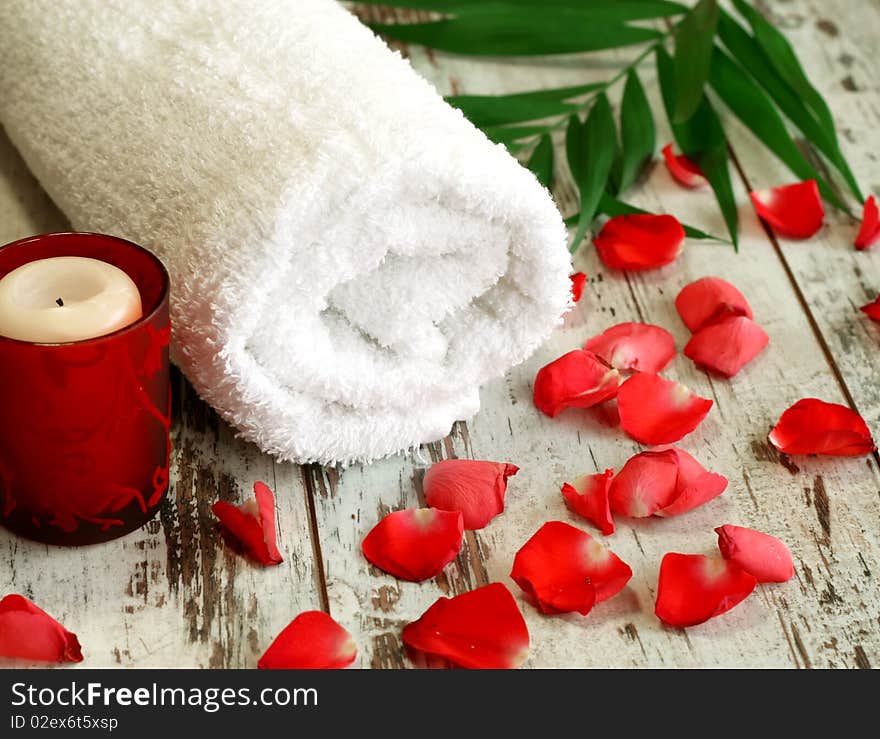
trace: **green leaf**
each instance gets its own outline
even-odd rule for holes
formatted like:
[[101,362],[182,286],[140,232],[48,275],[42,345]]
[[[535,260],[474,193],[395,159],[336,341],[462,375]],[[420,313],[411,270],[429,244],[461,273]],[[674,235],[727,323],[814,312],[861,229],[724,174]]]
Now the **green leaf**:
[[678,123],[686,121],[695,113],[703,97],[703,90],[710,72],[713,42],[719,14],[717,0],[700,0],[677,27],[675,33],[675,63],[676,99],[673,119]]
[[565,140],[566,158],[568,165],[576,184],[583,174],[584,152],[584,146],[583,125],[578,116],[574,114],[570,116],[566,130]]
[[554,149],[550,134],[544,134],[532,153],[527,163],[527,167],[535,174],[539,182],[548,189],[552,188],[554,168]]
[[482,13],[488,8],[496,12],[507,12],[524,9],[538,13],[546,13],[548,9],[588,11],[595,20],[623,21],[651,19],[678,15],[687,11],[687,7],[679,3],[666,0],[615,0],[609,3],[605,0],[491,0],[487,2],[475,0],[354,0],[361,4],[386,6],[439,12],[454,15],[458,17]]
[[665,108],[677,143],[684,154],[692,159],[700,167],[713,190],[735,248],[738,244],[737,227],[737,210],[728,167],[727,143],[720,120],[704,94],[694,115],[684,123],[674,123],[673,116],[676,95],[673,63],[665,49],[658,45],[656,52],[657,69]]
[[845,206],[827,182],[802,154],[791,137],[784,122],[769,98],[757,84],[724,52],[716,48],[713,57],[710,84],[727,106],[795,175],[804,180],[815,179],[823,196],[837,207],[845,210]]
[[492,6],[481,10],[475,9],[457,18],[423,23],[393,24],[373,24],[370,28],[386,37],[406,42],[415,43],[449,52],[482,56],[528,55],[565,54],[615,48],[654,40],[663,35],[657,30],[598,20],[586,9],[562,9],[550,13],[508,9],[502,12]]
[[552,131],[554,126],[542,125],[527,125],[525,126],[489,126],[482,129],[488,138],[494,142],[508,145],[512,143],[535,137]]
[[832,139],[804,105],[801,99],[779,75],[766,55],[755,39],[745,31],[728,13],[723,13],[719,22],[719,37],[732,55],[756,80],[764,88],[784,114],[824,153],[833,150],[834,146]]
[[[613,161],[616,132],[610,105],[604,93],[598,96],[583,125],[574,115],[570,121],[566,143],[569,165],[580,193],[581,208],[577,231],[570,247],[571,252],[575,250],[582,240],[595,215],[598,204],[606,185]],[[573,135],[577,140],[568,141]]]
[[646,96],[638,76],[633,68],[628,73],[621,104],[621,137],[622,155],[618,185],[618,191],[624,191],[634,182],[645,163],[653,156],[655,145],[655,129],[653,116]]
[[591,83],[578,86],[534,91],[505,95],[464,95],[446,96],[446,101],[463,112],[467,118],[480,127],[522,122],[568,113],[580,106],[566,102],[569,98],[577,97],[603,87],[603,83]]
[[840,150],[832,120],[830,126],[816,118],[814,112],[808,109],[802,96],[794,90],[777,71],[773,63],[757,40],[741,27],[729,14],[722,12],[719,24],[719,36],[727,49],[742,66],[746,68],[771,97],[782,112],[804,135],[840,172],[854,196],[860,201],[864,199],[858,184],[845,158]]
[[[631,205],[617,199],[605,192],[601,198],[597,209],[598,213],[612,217],[620,215],[635,214],[651,214],[650,212]],[[690,238],[702,240],[712,240],[724,243],[731,243],[726,240],[710,234],[688,224],[682,223],[685,234]]]
[[742,0],[734,0],[734,6],[749,22],[758,43],[764,51],[778,73],[804,101],[818,120],[836,140],[836,134],[833,118],[826,102],[809,81],[792,47],[784,35],[751,6]]

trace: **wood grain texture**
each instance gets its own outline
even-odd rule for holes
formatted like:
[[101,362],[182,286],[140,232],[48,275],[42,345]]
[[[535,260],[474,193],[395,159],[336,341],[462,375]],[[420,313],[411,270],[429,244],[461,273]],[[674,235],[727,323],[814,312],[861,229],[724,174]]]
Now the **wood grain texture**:
[[[853,223],[833,215],[819,238],[802,244],[772,241],[751,212],[742,177],[736,182],[743,234],[741,249],[690,241],[675,265],[639,276],[606,270],[589,247],[582,248],[574,265],[591,275],[586,295],[544,347],[529,361],[483,388],[481,413],[441,442],[370,466],[341,470],[278,464],[238,440],[177,375],[174,382],[174,452],[171,495],[159,518],[129,537],[94,548],[66,550],[31,544],[0,531],[0,593],[21,591],[80,635],[89,666],[252,666],[276,633],[301,610],[323,607],[352,632],[360,648],[359,667],[396,668],[411,666],[400,643],[400,629],[437,599],[495,581],[505,582],[517,596],[533,638],[528,666],[683,666],[866,667],[880,664],[880,535],[880,476],[876,457],[836,460],[780,457],[766,441],[766,433],[786,406],[807,394],[857,405],[875,430],[880,428],[878,331],[853,310],[880,289],[878,256],[852,253]],[[622,594],[585,616],[544,617],[523,600],[508,575],[515,552],[544,521],[558,518],[597,532],[568,513],[558,491],[563,481],[607,467],[618,467],[640,447],[616,429],[612,410],[570,411],[550,421],[531,404],[531,384],[537,368],[616,322],[641,319],[668,327],[681,349],[688,336],[672,305],[682,285],[707,273],[722,275],[744,290],[772,344],[733,381],[710,378],[679,355],[666,373],[716,402],[707,422],[680,445],[731,482],[724,496],[680,518],[634,522],[623,519],[605,543],[631,565],[636,575]],[[506,512],[482,531],[467,534],[461,555],[432,582],[403,583],[372,568],[359,553],[362,537],[388,511],[424,503],[420,481],[429,463],[450,456],[514,461],[522,471],[510,481]],[[880,8],[837,1],[794,0],[769,6],[804,55],[808,72],[828,98],[843,130],[844,147],[862,184],[878,192],[876,152],[880,101],[870,53],[880,34]],[[666,551],[710,553],[715,549],[714,527],[725,523],[753,526],[783,538],[792,547],[798,576],[788,584],[764,586],[728,615],[687,631],[662,627],[653,615],[658,565]],[[496,93],[606,79],[624,52],[552,60],[475,62],[414,48],[408,51],[416,68],[446,93]],[[208,508],[217,499],[240,500],[257,478],[277,487],[283,566],[257,569],[223,546]],[[66,226],[4,137],[0,137],[0,242]],[[683,191],[671,181],[662,165],[655,165],[632,192],[632,201],[722,234],[723,227],[710,193]],[[790,180],[734,126],[733,147],[748,183],[765,184]],[[642,77],[656,112],[660,110],[653,71],[647,66]],[[574,193],[562,186],[557,194],[564,213],[575,208]],[[388,12],[370,9],[373,20]]]
[[[274,461],[249,444],[236,440],[231,430],[200,400],[176,370],[172,375],[173,435],[171,489],[158,517],[127,537],[94,547],[60,548],[29,542],[0,529],[0,594],[17,592],[29,597],[79,635],[85,656],[84,667],[252,667],[276,634],[301,610],[321,607],[305,488],[301,477],[291,466],[276,468]],[[263,479],[278,490],[278,523],[285,563],[277,567],[262,569],[235,554],[222,542],[210,507],[218,498],[235,502],[250,494],[254,480]],[[70,226],[42,192],[4,134],[0,138],[0,244],[35,233],[66,229]]]

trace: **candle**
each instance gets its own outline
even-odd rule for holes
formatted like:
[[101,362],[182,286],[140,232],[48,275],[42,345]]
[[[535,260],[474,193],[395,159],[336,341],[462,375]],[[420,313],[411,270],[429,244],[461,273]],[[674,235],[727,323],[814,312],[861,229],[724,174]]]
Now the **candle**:
[[171,418],[168,360],[170,334],[169,307],[170,281],[166,270],[153,254],[131,242],[103,234],[67,232],[34,236],[0,247],[0,525],[23,536],[50,544],[83,545],[107,541],[139,528],[158,512],[168,490]]
[[106,262],[91,258],[71,256],[59,256],[29,262],[11,271],[0,280],[0,336],[29,342],[54,344],[78,341],[106,335],[133,323],[143,315],[139,289],[126,272]]

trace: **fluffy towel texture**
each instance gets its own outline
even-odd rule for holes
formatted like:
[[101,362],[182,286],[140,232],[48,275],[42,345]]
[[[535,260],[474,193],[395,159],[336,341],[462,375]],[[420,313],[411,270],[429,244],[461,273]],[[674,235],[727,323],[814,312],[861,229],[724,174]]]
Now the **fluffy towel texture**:
[[546,190],[501,147],[493,145],[343,7],[326,0],[1,0],[0,19],[0,121],[39,180],[77,229],[119,234],[153,249],[164,261],[172,275],[173,356],[195,387],[246,438],[283,459],[329,463],[368,460],[444,436],[453,422],[477,412],[479,385],[527,357],[554,327],[570,298],[564,226]]

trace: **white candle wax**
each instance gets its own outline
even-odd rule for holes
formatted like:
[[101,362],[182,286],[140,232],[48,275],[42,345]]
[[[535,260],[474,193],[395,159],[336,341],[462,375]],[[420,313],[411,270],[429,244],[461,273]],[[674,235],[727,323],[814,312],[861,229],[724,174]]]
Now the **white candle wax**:
[[138,320],[142,314],[140,294],[136,285],[124,271],[102,260],[69,256],[37,260],[21,266],[0,279],[0,336],[38,343],[62,343],[83,340],[109,334]]

